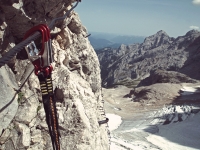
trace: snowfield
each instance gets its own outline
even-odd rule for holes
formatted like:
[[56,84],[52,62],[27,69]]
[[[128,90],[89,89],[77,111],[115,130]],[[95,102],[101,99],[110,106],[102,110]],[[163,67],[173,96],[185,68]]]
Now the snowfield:
[[[112,123],[109,124],[110,129],[112,129],[111,142],[111,150],[170,150],[200,150],[200,113],[192,113],[192,106],[175,106],[171,105],[151,114],[152,115],[141,122],[135,123],[129,121],[125,121],[122,125],[123,127],[118,130],[116,127],[118,126],[121,121],[121,117],[113,114],[109,114],[109,119],[116,123],[116,125]],[[115,132],[113,130],[117,129]],[[137,140],[135,137],[136,134]]]
[[196,114],[197,115],[192,114],[184,121],[175,123],[171,123],[167,125],[160,125],[159,128],[159,132],[156,134],[150,134],[147,138],[148,141],[157,146],[161,149],[164,150],[199,150],[200,148],[200,141],[199,143],[200,137],[200,113]]
[[[109,127],[111,131],[111,143],[110,150],[199,150],[200,148],[200,104],[195,104],[185,105],[187,104],[180,105],[169,105],[155,111],[151,111],[147,113],[144,113],[142,117],[141,116],[133,118],[128,120],[123,120],[119,115],[109,113],[107,116],[109,119]],[[186,86],[181,89],[181,95],[189,95],[198,92],[199,86],[193,87],[188,87]]]
[[122,121],[120,116],[113,114],[106,114],[106,116],[109,120],[108,125],[110,131],[112,131],[118,128],[120,125]]
[[189,95],[195,93],[193,92],[197,92],[197,88],[200,88],[200,86],[188,87],[190,86],[183,86],[182,90],[181,88],[182,93],[180,94],[185,95]]

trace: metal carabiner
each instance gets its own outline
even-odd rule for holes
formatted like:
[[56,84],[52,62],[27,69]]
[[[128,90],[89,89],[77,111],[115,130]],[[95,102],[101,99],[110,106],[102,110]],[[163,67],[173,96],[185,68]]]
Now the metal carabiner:
[[51,39],[50,35],[50,31],[47,25],[43,24],[38,24],[40,25],[35,26],[26,32],[24,38],[25,40],[27,38],[37,31],[41,32],[42,36],[42,48],[39,54],[40,55],[42,55],[44,51],[44,43],[48,41],[49,41],[50,37]]
[[42,36],[42,47],[39,53],[34,53],[34,51],[31,47],[36,47],[34,43],[35,42],[32,42],[28,45],[25,48],[28,54],[29,58],[32,62],[35,68],[35,73],[37,76],[40,71],[44,72],[47,77],[50,73],[51,73],[53,69],[51,65],[52,61],[52,48],[51,43],[50,30],[47,25],[43,24],[40,24],[32,28],[28,31],[26,33],[24,37],[24,39],[25,39],[30,36],[35,32],[37,31],[41,32]]

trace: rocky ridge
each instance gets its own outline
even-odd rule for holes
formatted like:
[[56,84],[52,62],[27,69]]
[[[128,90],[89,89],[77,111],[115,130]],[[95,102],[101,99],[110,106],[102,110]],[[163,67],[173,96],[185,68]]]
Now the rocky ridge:
[[200,81],[191,78],[187,76],[184,74],[174,71],[157,70],[150,72],[150,76],[142,80],[137,86],[138,87],[145,86],[149,86],[153,84],[160,83],[172,83],[176,84],[185,83],[197,83]]
[[[200,32],[195,30],[188,31],[184,36],[180,36],[176,38],[170,37],[163,31],[161,30],[154,35],[147,37],[142,44],[125,45],[121,45],[118,49],[109,49],[98,51],[97,52],[98,57],[101,65],[101,71],[102,69],[101,75],[104,87],[110,87],[114,85],[119,84],[127,85],[133,87],[137,85],[139,81],[143,80],[151,74],[149,73],[158,69],[170,71],[178,71],[196,79],[200,79],[200,77],[197,73],[199,70],[198,66],[199,62],[197,58],[198,58],[200,44],[199,40],[198,40],[200,36]],[[191,71],[191,66],[196,69],[193,71]],[[194,60],[196,61],[196,65],[194,64]]]
[[[52,34],[53,56],[55,61],[53,64],[54,71],[52,76],[59,121],[59,128],[61,135],[61,149],[74,150],[104,150],[109,149],[109,138],[106,124],[100,125],[97,122],[105,119],[103,102],[102,98],[101,89],[100,66],[96,55],[86,36],[87,36],[87,29],[82,25],[77,13],[73,11],[67,19],[57,24]],[[16,59],[16,57],[9,63],[10,69],[7,65],[0,68],[0,78],[1,84],[0,97],[0,149],[5,150],[13,150],[20,149],[33,150],[52,149],[50,137],[45,119],[45,114],[41,100],[41,94],[37,77],[33,73],[18,94],[16,92],[25,80],[27,76],[33,68],[31,64],[22,54],[18,54],[18,58],[25,59],[25,60]],[[28,0],[24,1],[20,0],[2,0],[0,3],[0,52],[2,55],[21,41],[26,31],[35,25],[42,23],[50,23],[51,19],[63,15],[66,11],[70,9],[74,0],[40,1]]]

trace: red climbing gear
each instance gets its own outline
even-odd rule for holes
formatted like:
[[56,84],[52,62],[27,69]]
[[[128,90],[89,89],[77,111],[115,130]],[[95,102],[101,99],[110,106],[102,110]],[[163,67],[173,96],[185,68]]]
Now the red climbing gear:
[[51,65],[52,61],[52,48],[51,44],[50,31],[47,25],[43,24],[41,24],[32,28],[25,34],[24,39],[25,39],[31,35],[35,32],[37,31],[41,32],[42,38],[42,47],[39,53],[33,41],[28,45],[25,48],[28,54],[29,58],[32,62],[35,68],[35,73],[37,76],[39,72],[45,72],[46,77],[47,76],[51,73],[53,69]]
[[53,89],[53,87],[51,75],[53,68],[51,65],[52,61],[52,48],[51,44],[50,31],[47,25],[43,24],[41,24],[32,28],[25,34],[24,39],[28,38],[30,36],[35,32],[39,31],[41,33],[42,37],[41,41],[42,45],[40,52],[37,48],[34,42],[35,41],[33,41],[25,47],[26,50],[29,58],[34,66],[35,70],[35,74],[37,75],[40,82],[40,86],[42,94],[43,104],[46,116],[46,120],[51,138],[53,149],[54,150],[60,150],[60,138],[59,140],[60,135],[58,129],[58,121],[54,96]]

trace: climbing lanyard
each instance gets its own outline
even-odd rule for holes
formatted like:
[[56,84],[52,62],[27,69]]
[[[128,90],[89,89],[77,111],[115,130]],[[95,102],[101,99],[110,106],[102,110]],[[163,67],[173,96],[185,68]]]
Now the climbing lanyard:
[[[56,107],[56,103],[54,97],[52,79],[51,75],[53,68],[51,64],[53,62],[52,57],[52,46],[50,34],[50,31],[53,27],[56,21],[61,20],[66,18],[73,9],[77,6],[79,1],[77,1],[76,5],[75,5],[62,17],[57,18],[52,20],[52,21],[49,26],[48,28],[48,26],[44,24],[40,24],[32,28],[28,31],[26,33],[24,37],[24,41],[26,41],[26,39],[31,39],[31,41],[29,40],[28,44],[25,45],[25,48],[28,55],[28,57],[34,66],[34,71],[36,76],[38,76],[39,81],[42,94],[42,99],[45,112],[46,116],[46,121],[48,126],[49,132],[51,138],[53,150],[60,150],[60,134],[58,128],[58,121]],[[37,48],[34,41],[38,36],[38,31],[42,36],[42,46],[40,52]],[[0,61],[0,66],[1,64],[1,59]],[[28,37],[32,36],[32,38]],[[14,54],[14,49],[13,52]]]
[[41,88],[43,104],[46,116],[46,120],[51,138],[53,149],[54,150],[60,150],[60,138],[59,140],[60,135],[58,129],[58,121],[55,102],[54,96],[53,89],[51,74],[53,67],[51,66],[52,60],[52,51],[50,34],[50,30],[47,25],[43,24],[41,24],[32,28],[28,31],[26,33],[24,37],[24,39],[28,38],[29,36],[35,32],[39,31],[41,33],[42,37],[42,46],[40,52],[37,48],[34,42],[35,41],[33,41],[25,47],[27,53],[30,60],[34,66],[35,74],[38,78],[40,82],[40,88]]
[[[28,55],[28,57],[34,66],[34,71],[36,76],[38,77],[42,94],[42,99],[45,112],[46,116],[46,121],[48,126],[49,132],[51,138],[53,150],[60,150],[60,134],[58,130],[58,121],[56,107],[53,90],[52,78],[51,75],[53,68],[51,65],[52,61],[52,46],[50,34],[50,30],[53,29],[55,22],[61,20],[65,19],[70,13],[78,4],[80,0],[78,0],[76,4],[62,17],[56,18],[52,20],[49,26],[48,28],[48,26],[44,24],[40,24],[32,28],[28,31],[26,33],[24,37],[24,40],[13,48],[8,52],[1,58],[0,59],[0,67],[6,64],[13,57],[25,47],[25,49]],[[42,35],[42,46],[40,50],[40,52],[37,48],[34,41],[35,40]]]
[[[40,82],[40,88],[41,88],[43,104],[46,116],[46,121],[48,126],[49,132],[51,138],[53,149],[54,150],[60,150],[60,134],[58,128],[58,121],[55,101],[54,97],[52,79],[51,75],[53,68],[51,65],[52,61],[52,46],[50,34],[50,30],[53,29],[54,25],[57,21],[65,19],[70,13],[78,4],[82,0],[77,0],[77,3],[68,11],[66,13],[63,17],[56,18],[52,20],[49,26],[42,24],[36,26],[32,28],[27,32],[26,33],[24,37],[24,40],[11,49],[6,53],[4,55],[0,60],[0,67],[1,67],[7,63],[19,52],[25,47],[28,57],[34,66],[34,71]],[[42,46],[40,52],[37,48],[34,41],[35,40],[42,35]],[[109,122],[108,121],[107,117],[106,120],[98,121],[99,125]]]

